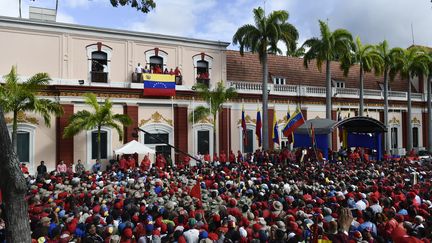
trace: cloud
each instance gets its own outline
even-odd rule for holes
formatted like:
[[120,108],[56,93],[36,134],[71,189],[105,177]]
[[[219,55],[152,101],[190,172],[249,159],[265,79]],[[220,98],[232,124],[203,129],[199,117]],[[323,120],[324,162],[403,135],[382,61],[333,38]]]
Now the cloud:
[[57,17],[56,21],[59,22],[65,23],[76,24],[78,23],[73,16],[67,14],[63,12],[59,11],[57,15]]
[[3,0],[1,1],[0,2],[0,16],[17,17],[19,16],[19,5],[17,0]]
[[189,0],[177,1],[161,0],[157,2],[157,6],[155,10],[143,17],[143,19],[130,24],[128,28],[133,30],[140,31],[164,34],[173,35],[187,36],[191,37],[195,36],[200,25],[205,22],[206,16],[204,15],[216,5],[216,0],[205,0],[201,1]]

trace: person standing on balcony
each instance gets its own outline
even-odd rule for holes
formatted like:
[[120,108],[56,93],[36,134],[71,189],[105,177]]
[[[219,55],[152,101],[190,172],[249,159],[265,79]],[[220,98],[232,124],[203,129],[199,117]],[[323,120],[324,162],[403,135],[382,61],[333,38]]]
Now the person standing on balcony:
[[153,69],[153,73],[156,74],[162,74],[162,71],[160,66],[159,65],[155,65]]
[[136,82],[141,82],[142,78],[142,75],[143,69],[142,67],[139,62],[136,68],[135,67],[136,78]]
[[169,72],[169,75],[175,75],[175,73],[173,69],[171,68]]
[[166,67],[163,73],[165,74],[169,74],[169,72],[167,68]]
[[182,76],[181,72],[179,68],[180,67],[176,67],[176,69],[174,71],[175,76]]
[[144,69],[144,73],[151,73],[151,71],[148,67],[147,64]]

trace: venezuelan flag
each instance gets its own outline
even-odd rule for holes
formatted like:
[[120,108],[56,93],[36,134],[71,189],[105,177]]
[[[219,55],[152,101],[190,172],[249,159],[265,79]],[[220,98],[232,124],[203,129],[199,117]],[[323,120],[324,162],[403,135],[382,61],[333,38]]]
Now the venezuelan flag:
[[176,92],[175,75],[161,74],[143,74],[144,84],[144,96],[175,96]]
[[292,133],[300,126],[305,122],[302,114],[300,110],[298,108],[297,111],[291,116],[286,125],[283,131],[284,136],[288,137],[290,133],[291,134]]

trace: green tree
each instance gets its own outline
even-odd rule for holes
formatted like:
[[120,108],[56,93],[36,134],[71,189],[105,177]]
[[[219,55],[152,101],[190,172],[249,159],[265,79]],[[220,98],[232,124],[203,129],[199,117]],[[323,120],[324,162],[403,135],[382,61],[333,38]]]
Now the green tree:
[[119,139],[122,140],[123,130],[119,123],[124,126],[129,126],[132,122],[128,115],[120,114],[113,114],[111,110],[113,105],[109,99],[105,99],[105,101],[102,106],[99,104],[95,94],[89,93],[85,95],[85,103],[93,108],[93,113],[87,110],[83,110],[76,113],[71,116],[69,120],[69,124],[65,127],[63,137],[68,138],[72,137],[82,131],[86,130],[90,130],[97,129],[97,159],[100,160],[101,158],[101,131],[102,127],[106,127],[113,128],[117,131],[119,135]]
[[203,106],[199,106],[195,108],[190,115],[189,119],[191,122],[195,121],[199,121],[204,119],[210,115],[214,116],[212,121],[213,129],[213,152],[216,152],[216,123],[217,117],[222,108],[222,105],[231,99],[237,96],[236,90],[232,87],[226,88],[221,80],[212,91],[205,85],[200,83],[194,86],[198,93],[198,96],[204,100],[207,103],[208,107]]
[[2,106],[0,106],[0,176],[0,191],[1,189],[3,199],[4,211],[6,242],[31,242],[31,234],[28,213],[28,205],[26,200],[24,200],[27,192],[27,183],[21,170],[19,167],[19,161],[13,149],[4,116]]
[[429,61],[429,75],[427,75],[427,102],[428,122],[428,146],[427,150],[430,152],[432,152],[432,105],[431,96],[432,88],[431,90],[432,74],[432,50],[430,50],[428,51]]
[[147,13],[149,12],[156,7],[156,4],[154,0],[110,0],[112,6],[117,7],[120,5],[122,6],[129,5],[133,8],[135,8],[143,13]]
[[399,73],[402,79],[406,79],[408,87],[407,103],[407,135],[408,139],[407,144],[407,151],[410,151],[412,148],[413,136],[412,138],[411,109],[412,111],[411,94],[411,81],[413,77],[417,76],[428,75],[429,69],[428,65],[429,63],[429,57],[424,50],[416,47],[412,47],[399,53],[395,58],[395,65],[391,68],[390,72],[390,76],[392,79]]
[[[384,91],[384,123],[387,129],[389,129],[388,120],[388,112],[389,104],[388,100],[389,80],[389,72],[392,67],[396,64],[395,57],[404,51],[402,48],[397,47],[390,49],[386,40],[378,44],[376,48],[383,61],[382,64],[383,75],[384,81],[383,79]],[[390,152],[391,147],[390,140],[391,133],[389,130],[386,135],[384,140],[386,152]]]
[[293,49],[287,50],[287,56],[296,57],[302,58],[305,54],[305,50],[303,46],[299,46],[296,44],[298,44],[296,41],[295,48]]
[[382,72],[383,62],[384,62],[379,53],[374,45],[363,45],[359,37],[356,37],[354,49],[346,55],[341,58],[341,66],[344,71],[344,75],[348,75],[349,69],[352,65],[359,65],[359,116],[363,116],[364,110],[364,76],[365,72],[370,72],[375,71],[375,74],[378,75]]
[[243,55],[245,50],[250,51],[254,53],[258,53],[259,59],[262,65],[263,80],[262,87],[263,133],[263,150],[267,150],[269,146],[268,136],[269,132],[268,125],[268,76],[268,54],[282,54],[282,51],[278,47],[278,43],[281,42],[286,45],[288,52],[292,52],[296,47],[296,42],[298,38],[298,34],[297,30],[294,26],[287,22],[289,16],[288,12],[283,10],[275,11],[266,16],[264,10],[260,7],[253,10],[255,25],[249,24],[243,25],[238,29],[233,37],[233,44],[240,46],[240,54]]
[[4,76],[5,84],[0,87],[0,104],[5,112],[13,112],[12,139],[12,144],[15,154],[17,150],[17,116],[19,111],[28,112],[34,112],[39,114],[43,117],[45,125],[50,127],[51,115],[61,116],[63,112],[62,106],[57,102],[47,99],[37,97],[38,93],[47,85],[51,79],[47,73],[37,73],[24,82],[20,82],[17,72],[17,69],[14,65],[11,69],[10,73]]
[[[304,56],[304,65],[307,69],[310,61],[315,59],[318,70],[322,71],[322,65],[325,61],[326,67],[326,118],[331,120],[332,100],[331,71],[331,61],[337,60],[341,57],[347,55],[353,48],[353,41],[351,33],[344,29],[336,29],[333,33],[325,22],[319,20],[321,38],[316,37],[306,40],[303,45],[307,51]],[[331,148],[331,135],[329,135],[329,145]]]

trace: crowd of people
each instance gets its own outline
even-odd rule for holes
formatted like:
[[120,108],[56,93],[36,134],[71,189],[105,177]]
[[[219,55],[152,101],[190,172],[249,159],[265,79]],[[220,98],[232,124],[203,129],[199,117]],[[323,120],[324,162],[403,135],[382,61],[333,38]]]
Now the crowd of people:
[[149,67],[147,64],[145,67],[142,67],[140,63],[139,62],[135,68],[135,72],[137,81],[140,81],[143,73],[165,74],[169,75],[173,75],[177,77],[181,77],[182,75],[181,71],[180,71],[179,67],[174,68],[176,69],[171,68],[169,71],[168,68],[163,69],[159,64],[153,65]]
[[184,242],[192,243],[207,242],[429,242],[432,237],[432,218],[431,165],[405,159],[382,161],[365,161],[349,158],[343,161],[338,159],[328,162],[319,162],[312,157],[297,156],[286,149],[277,153],[257,152],[243,156],[240,152],[202,157],[202,161],[188,164],[189,159],[183,159],[176,165],[170,165],[160,154],[153,164],[147,156],[139,164],[132,156],[120,158],[105,170],[95,167],[87,172],[79,161],[73,170],[62,161],[55,171],[48,172],[40,166],[37,177],[28,176],[28,205],[33,241],[38,242]]

